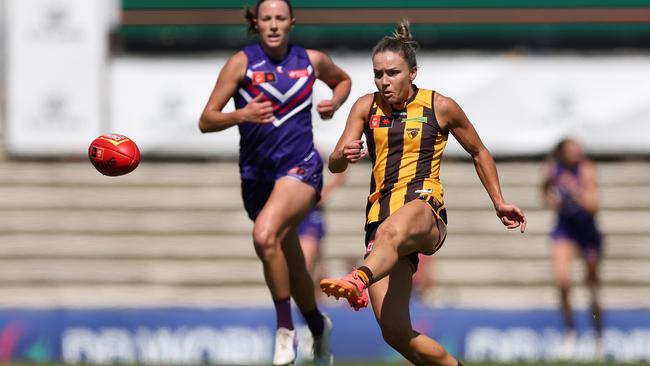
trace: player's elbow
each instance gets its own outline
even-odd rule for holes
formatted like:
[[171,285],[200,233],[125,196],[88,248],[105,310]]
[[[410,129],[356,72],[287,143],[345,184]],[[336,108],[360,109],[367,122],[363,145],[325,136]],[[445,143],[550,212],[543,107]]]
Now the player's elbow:
[[329,156],[328,161],[328,168],[330,172],[334,174],[341,173],[345,171],[347,167],[347,162],[343,156],[342,150],[338,151],[335,151]]
[[343,159],[334,159],[330,157],[328,164],[328,168],[331,173],[335,174],[344,172],[347,168],[347,161]]
[[340,85],[344,85],[347,90],[349,91],[351,88],[352,82],[351,77],[346,73],[344,71],[340,81],[339,82]]
[[329,171],[334,174],[339,173],[341,173],[345,171],[346,167],[341,165],[342,164],[335,164],[330,163],[328,166]]
[[491,154],[488,150],[484,145],[481,145],[469,151],[471,157],[475,164],[478,164],[487,160],[489,160],[493,159]]
[[205,115],[202,115],[199,120],[198,125],[199,130],[203,133],[211,132],[212,130],[209,123],[205,117]]

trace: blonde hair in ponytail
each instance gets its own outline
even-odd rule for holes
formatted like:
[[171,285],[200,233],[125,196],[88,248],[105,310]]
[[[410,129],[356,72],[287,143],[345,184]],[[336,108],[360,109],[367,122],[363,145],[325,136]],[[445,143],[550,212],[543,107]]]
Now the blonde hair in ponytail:
[[413,38],[410,29],[410,24],[408,19],[403,19],[396,27],[392,35],[383,37],[375,46],[372,53],[373,57],[379,53],[387,51],[392,51],[400,54],[406,62],[409,68],[417,67],[416,53],[419,48],[419,44]]

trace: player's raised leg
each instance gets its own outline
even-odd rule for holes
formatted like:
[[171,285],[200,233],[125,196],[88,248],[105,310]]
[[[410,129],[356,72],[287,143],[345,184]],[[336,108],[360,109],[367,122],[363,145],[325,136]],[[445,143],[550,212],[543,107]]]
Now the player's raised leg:
[[406,204],[383,222],[377,230],[373,247],[363,265],[372,270],[373,279],[377,281],[390,273],[393,267],[397,262],[399,257],[403,257],[415,252],[421,252],[427,254],[433,254],[445,233],[440,231],[446,230],[444,225],[438,225],[438,220],[430,206],[424,200],[414,200]]
[[383,338],[387,343],[415,365],[459,366],[459,362],[453,357],[447,353],[443,346],[431,338],[412,330],[409,308],[409,304],[412,285],[412,264],[408,258],[402,257],[393,268],[389,275],[381,279],[369,288],[369,292],[373,310],[381,329]]
[[372,248],[362,266],[354,270],[342,279],[325,279],[320,282],[321,288],[328,296],[345,297],[355,310],[367,306],[367,299],[364,295],[364,290],[375,282],[380,280],[387,275],[397,263],[400,258],[416,252],[431,254],[436,250],[446,230],[444,225],[438,225],[438,219],[434,215],[431,207],[424,200],[413,200],[402,207],[380,224],[377,230]]
[[[294,269],[289,267],[283,249],[282,241],[292,230],[295,236],[295,227],[309,209],[315,202],[316,192],[313,187],[296,179],[287,177],[277,180],[269,198],[255,221],[253,232],[253,237],[256,253],[263,263],[265,279],[273,298],[276,311],[278,329],[276,335],[276,344],[274,356],[274,365],[280,365],[292,363],[296,358],[295,347],[296,338],[291,311],[290,301],[291,291],[290,278]],[[306,271],[298,271],[298,276],[307,275],[306,279],[297,281],[311,284],[311,279]],[[295,260],[295,255],[291,255],[290,259]],[[311,295],[313,299],[313,289]]]

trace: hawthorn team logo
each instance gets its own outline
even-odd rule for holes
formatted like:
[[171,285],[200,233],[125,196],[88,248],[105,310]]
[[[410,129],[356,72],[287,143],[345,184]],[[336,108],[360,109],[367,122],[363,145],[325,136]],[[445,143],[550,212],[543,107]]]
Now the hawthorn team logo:
[[406,131],[407,131],[407,135],[412,139],[414,139],[419,133],[420,129],[418,128],[407,128]]

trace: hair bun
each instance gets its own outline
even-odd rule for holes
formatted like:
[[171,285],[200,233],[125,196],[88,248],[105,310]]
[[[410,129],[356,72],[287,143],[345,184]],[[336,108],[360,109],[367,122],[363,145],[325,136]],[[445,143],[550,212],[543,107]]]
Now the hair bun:
[[404,59],[409,67],[410,68],[417,67],[416,52],[419,48],[418,42],[413,39],[410,29],[410,22],[405,18],[398,24],[393,32],[390,36],[384,36],[380,42],[373,48],[373,57],[378,53],[388,51],[398,52]]
[[409,20],[405,18],[398,24],[393,34],[394,37],[398,40],[405,42],[412,41],[412,37],[410,29],[410,24]]
[[396,27],[391,38],[396,41],[403,43],[407,47],[416,52],[419,48],[419,43],[413,39],[410,29],[410,23],[408,19],[404,17]]

